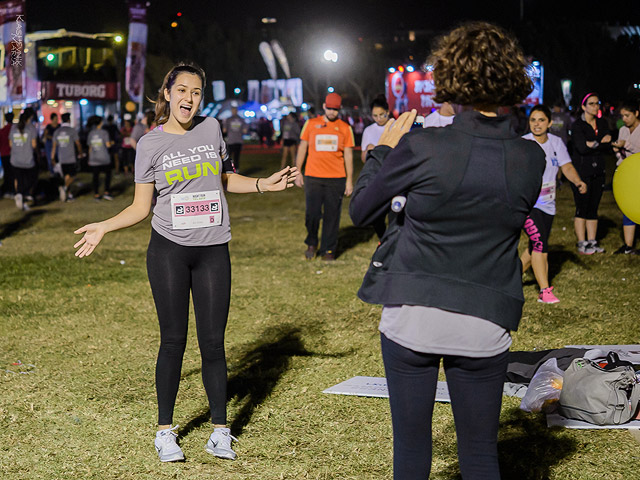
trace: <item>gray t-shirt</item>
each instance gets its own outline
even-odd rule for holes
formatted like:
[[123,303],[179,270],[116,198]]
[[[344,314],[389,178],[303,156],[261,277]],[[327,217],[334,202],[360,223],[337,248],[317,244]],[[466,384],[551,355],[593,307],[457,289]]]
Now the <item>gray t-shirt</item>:
[[235,115],[228,118],[224,121],[224,125],[226,132],[226,143],[230,145],[233,144],[243,144],[243,132],[245,125],[244,121],[239,115]]
[[136,123],[132,129],[131,135],[131,138],[137,142],[139,141],[141,137],[145,135],[146,130],[146,126],[140,123]]
[[107,147],[107,142],[110,141],[108,132],[101,128],[96,128],[91,130],[87,138],[87,143],[89,152],[88,161],[88,166],[104,166],[110,164],[110,156]]
[[228,209],[221,178],[222,173],[233,173],[233,165],[229,159],[218,121],[208,117],[195,117],[192,128],[183,135],[167,133],[159,126],[141,138],[137,148],[135,164],[135,183],[154,183],[158,194],[157,203],[153,210],[152,227],[165,238],[183,246],[207,246],[227,243],[231,238]]
[[31,124],[25,125],[23,132],[21,133],[16,123],[10,128],[9,139],[11,142],[11,153],[10,162],[13,167],[26,169],[35,167],[34,151],[32,141],[37,138],[37,132],[35,127]]
[[409,349],[425,353],[445,355],[453,355],[476,358],[491,357],[504,352],[510,347],[512,340],[508,330],[488,320],[469,315],[447,311],[436,308],[417,305],[404,305],[392,306],[386,305],[383,309],[379,330],[389,339]]
[[79,135],[75,129],[67,125],[63,125],[54,132],[53,140],[56,144],[56,153],[58,160],[61,164],[75,164],[76,162],[75,142],[79,140]]
[[284,120],[281,124],[282,138],[285,140],[299,140],[300,134],[301,129],[299,124],[295,121]]

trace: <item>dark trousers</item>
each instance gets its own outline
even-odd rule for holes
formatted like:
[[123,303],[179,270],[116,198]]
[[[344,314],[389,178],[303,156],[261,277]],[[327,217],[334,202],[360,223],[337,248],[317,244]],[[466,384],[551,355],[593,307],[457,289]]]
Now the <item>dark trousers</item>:
[[108,193],[110,189],[111,179],[112,172],[111,165],[102,165],[100,166],[92,166],[93,180],[93,189],[95,195],[99,195],[99,184],[100,186],[99,177],[100,173],[104,173],[105,177],[104,184],[104,192]]
[[239,166],[240,156],[243,144],[227,144],[227,150],[230,156],[235,168],[236,172],[239,171]]
[[13,171],[14,179],[16,180],[17,186],[16,193],[22,194],[23,197],[29,195],[33,195],[33,189],[37,182],[38,175],[38,171],[37,167],[27,168],[12,167]]
[[306,244],[317,247],[319,242],[318,233],[321,219],[323,223],[319,254],[323,255],[328,252],[335,253],[337,248],[340,220],[342,199],[346,185],[346,178],[323,178],[304,176],[306,207],[305,225],[307,230]]
[[208,246],[184,246],[174,243],[152,230],[147,256],[147,270],[159,320],[161,340],[156,367],[156,385],[158,404],[158,425],[168,425],[172,423],[174,407],[180,382],[182,362],[187,340],[190,292],[193,299],[198,342],[202,360],[202,379],[209,402],[212,424],[226,424],[227,371],[224,346],[224,336],[229,308],[231,275],[231,268],[227,244]]
[[463,480],[500,480],[498,460],[497,439],[503,387],[508,361],[508,351],[493,357],[485,358],[474,358],[420,353],[406,348],[381,335],[382,353],[390,399],[393,430],[394,460],[394,480],[423,480],[429,478],[432,453],[432,418],[440,359],[443,358],[456,430],[459,464]]
[[0,189],[0,196],[8,193],[12,194],[15,192],[14,179],[13,168],[10,162],[10,155],[0,157],[4,174],[2,187]]

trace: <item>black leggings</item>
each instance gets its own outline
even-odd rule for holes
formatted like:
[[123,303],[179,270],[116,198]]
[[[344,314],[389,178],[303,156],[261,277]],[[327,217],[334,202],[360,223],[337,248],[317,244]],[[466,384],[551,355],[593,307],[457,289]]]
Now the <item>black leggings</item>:
[[172,424],[174,407],[180,380],[183,355],[186,347],[189,309],[189,296],[192,292],[196,321],[197,335],[202,361],[202,379],[209,402],[212,424],[226,424],[227,369],[224,346],[224,335],[228,314],[230,295],[231,269],[227,244],[210,246],[194,247],[179,245],[165,238],[152,229],[147,255],[147,270],[159,320],[161,340],[156,367],[156,384],[158,404],[158,425]]
[[584,194],[580,194],[577,187],[571,183],[576,209],[575,217],[590,220],[597,220],[598,216],[598,208],[604,190],[605,178],[604,176],[588,176],[581,179],[587,184],[587,192]]
[[423,480],[429,478],[432,453],[432,419],[440,359],[443,358],[455,424],[457,439],[459,464],[462,476],[466,480],[500,480],[497,445],[498,430],[503,388],[508,361],[508,350],[494,357],[476,358],[420,353],[406,348],[381,335],[382,352],[389,394],[393,429],[394,467],[394,480]]

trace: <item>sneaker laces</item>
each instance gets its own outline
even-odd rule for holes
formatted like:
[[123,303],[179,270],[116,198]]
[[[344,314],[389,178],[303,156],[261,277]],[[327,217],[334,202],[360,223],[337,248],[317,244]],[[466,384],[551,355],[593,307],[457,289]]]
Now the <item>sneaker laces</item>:
[[217,441],[216,446],[222,443],[224,447],[231,448],[231,439],[239,443],[239,441],[236,437],[232,435],[228,429],[221,429],[217,430],[215,428],[212,435]]
[[157,432],[159,435],[156,436],[165,442],[174,442],[178,435],[177,435],[176,431],[179,427],[179,425],[177,425],[172,428],[161,430]]

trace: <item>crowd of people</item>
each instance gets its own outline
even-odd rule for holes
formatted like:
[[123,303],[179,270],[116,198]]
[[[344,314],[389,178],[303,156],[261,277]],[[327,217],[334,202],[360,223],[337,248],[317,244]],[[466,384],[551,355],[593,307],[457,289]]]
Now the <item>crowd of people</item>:
[[[147,269],[160,329],[160,343],[156,364],[158,427],[153,442],[161,462],[184,461],[173,416],[187,336],[189,301],[193,298],[205,390],[209,402],[213,429],[204,449],[218,458],[235,459],[234,437],[227,425],[225,334],[231,291],[231,269],[228,247],[231,237],[226,192],[264,194],[296,186],[305,189],[306,260],[334,261],[339,253],[338,238],[343,197],[353,195],[349,212],[355,226],[373,225],[380,240],[358,294],[363,301],[383,305],[379,329],[390,400],[394,440],[394,476],[399,479],[428,478],[431,466],[431,418],[440,362],[444,362],[458,439],[458,453],[462,478],[499,478],[497,439],[503,385],[512,333],[518,326],[523,308],[522,271],[532,268],[540,289],[538,302],[559,303],[548,275],[548,245],[554,214],[559,171],[572,187],[575,205],[574,225],[578,255],[603,254],[598,238],[598,208],[605,186],[606,154],[617,154],[619,164],[630,154],[640,152],[639,105],[627,101],[619,107],[621,131],[602,115],[600,97],[594,91],[585,95],[573,120],[559,107],[534,106],[522,123],[520,108],[501,116],[502,108],[521,103],[531,89],[525,59],[516,41],[500,27],[478,22],[458,27],[440,39],[433,53],[435,99],[441,106],[418,122],[415,109],[393,119],[384,96],[370,103],[371,124],[361,116],[346,122],[340,118],[343,97],[329,92],[322,105],[322,114],[300,125],[294,113],[282,120],[282,168],[268,177],[252,178],[237,173],[246,125],[235,107],[225,121],[198,115],[206,83],[203,69],[192,63],[179,63],[165,75],[153,112],[148,112],[135,125],[127,119],[119,128],[112,118],[91,117],[81,133],[70,126],[70,114],[52,117],[40,137],[34,124],[35,112],[27,107],[15,124],[12,112],[5,115],[6,126],[0,130],[0,153],[4,170],[3,194],[14,198],[17,207],[26,210],[33,197],[39,162],[60,179],[59,200],[74,201],[73,185],[82,158],[92,173],[94,200],[112,200],[112,170],[133,174],[135,189],[132,204],[113,217],[78,228],[77,258],[90,256],[106,234],[144,221],[153,207]],[[623,217],[624,245],[614,253],[634,254],[635,223]],[[356,180],[353,156],[358,146],[364,167]],[[523,229],[530,240],[518,262],[518,242]]]
[[16,123],[14,112],[7,112],[4,116],[5,125],[0,130],[0,156],[2,160],[3,181],[0,190],[1,197],[14,199],[17,209],[28,211],[45,193],[37,186],[41,169],[49,173],[46,184],[57,185],[59,201],[71,202],[75,201],[74,182],[80,169],[91,171],[94,197],[96,201],[114,200],[110,190],[113,172],[132,175],[137,142],[155,126],[153,112],[147,112],[134,125],[130,119],[125,119],[119,128],[111,114],[105,119],[97,114],[90,117],[79,129],[71,126],[71,113],[51,114],[48,122],[40,135],[35,109],[28,107],[21,112]]
[[[601,254],[605,252],[598,240],[598,209],[605,187],[606,159],[616,154],[618,166],[630,155],[640,152],[640,112],[637,101],[628,100],[620,103],[616,109],[606,104],[606,116],[597,93],[592,92],[584,96],[575,115],[570,115],[565,107],[557,103],[551,108],[541,104],[532,107],[525,115],[523,125],[520,119],[523,109],[515,107],[505,118],[509,119],[511,129],[525,139],[536,142],[545,153],[546,167],[539,197],[522,227],[531,241],[520,257],[524,273],[531,268],[540,289],[538,301],[542,303],[559,303],[558,298],[549,282],[547,257],[551,228],[556,210],[555,204],[557,185],[567,180],[571,186],[575,204],[574,229],[576,240],[576,252],[581,255]],[[360,159],[365,163],[371,151],[378,145],[385,128],[393,122],[385,96],[379,96],[370,105],[372,123],[364,128],[360,144]],[[414,125],[425,128],[444,127],[453,123],[457,113],[461,113],[465,107],[445,101],[436,109]],[[637,255],[638,251],[634,248],[636,231],[635,223],[622,214],[623,243],[613,254]],[[370,222],[381,240],[386,230],[386,213],[383,212]],[[304,240],[309,246],[305,252],[306,258],[312,258],[318,248],[316,238],[312,236]],[[349,164],[338,154],[334,154],[334,163],[339,166]],[[325,105],[324,126],[332,122],[332,116],[327,114]],[[310,205],[307,196],[307,214],[318,206]],[[332,228],[332,223],[325,220],[325,228]],[[347,145],[340,139],[338,145]],[[315,162],[310,155],[311,165]],[[298,169],[303,166],[299,160]],[[330,248],[337,248],[332,242]]]

